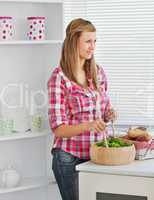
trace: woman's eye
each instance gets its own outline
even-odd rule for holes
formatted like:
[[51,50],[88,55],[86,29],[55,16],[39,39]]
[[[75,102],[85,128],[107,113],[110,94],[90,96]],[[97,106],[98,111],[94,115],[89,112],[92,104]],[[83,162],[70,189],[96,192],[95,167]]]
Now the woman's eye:
[[92,41],[91,40],[87,40],[86,43],[96,43],[96,40]]

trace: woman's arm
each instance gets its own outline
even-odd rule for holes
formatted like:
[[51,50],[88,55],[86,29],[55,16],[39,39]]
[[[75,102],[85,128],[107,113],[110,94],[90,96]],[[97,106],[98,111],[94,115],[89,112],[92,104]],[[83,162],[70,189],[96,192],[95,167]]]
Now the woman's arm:
[[85,131],[89,131],[88,128],[88,123],[84,122],[86,123],[82,123],[77,125],[67,125],[63,124],[59,126],[55,129],[53,131],[56,137],[65,137],[67,138],[78,135],[78,134],[83,132]]
[[95,120],[91,122],[87,122],[81,123],[77,125],[67,125],[63,124],[54,129],[53,130],[54,133],[56,137],[65,137],[67,138],[78,135],[82,133],[84,133],[84,131],[93,131],[99,133],[100,131],[100,133],[105,130],[106,126],[105,122],[101,119],[96,119],[98,120]]

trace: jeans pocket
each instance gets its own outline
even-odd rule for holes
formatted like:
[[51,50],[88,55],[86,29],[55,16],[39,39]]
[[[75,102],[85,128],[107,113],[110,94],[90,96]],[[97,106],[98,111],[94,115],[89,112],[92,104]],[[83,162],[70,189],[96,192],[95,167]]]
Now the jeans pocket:
[[60,163],[64,164],[68,164],[68,165],[74,162],[76,159],[74,156],[68,153],[61,150],[58,152],[58,159]]

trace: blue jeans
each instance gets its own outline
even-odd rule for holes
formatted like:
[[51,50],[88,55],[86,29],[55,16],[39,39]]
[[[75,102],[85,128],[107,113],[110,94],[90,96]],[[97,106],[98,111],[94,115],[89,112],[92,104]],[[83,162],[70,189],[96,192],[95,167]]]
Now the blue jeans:
[[84,162],[88,160],[86,160],[80,159],[76,157],[75,157],[69,153],[62,151],[64,150],[58,149],[53,149],[52,152],[53,156],[52,167],[54,174],[56,180],[62,197],[62,200],[77,200],[79,199],[78,184],[78,173],[75,169],[75,167],[76,165]]

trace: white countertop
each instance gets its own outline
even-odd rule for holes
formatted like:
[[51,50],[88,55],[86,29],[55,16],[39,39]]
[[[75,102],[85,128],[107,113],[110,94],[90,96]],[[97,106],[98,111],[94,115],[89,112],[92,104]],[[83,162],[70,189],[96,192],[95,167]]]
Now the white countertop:
[[78,171],[85,172],[101,173],[106,174],[127,175],[132,176],[149,177],[154,177],[154,159],[148,159],[150,160],[146,160],[138,161],[140,160],[135,161],[132,163],[128,165],[112,166],[108,166],[95,164],[90,161],[86,162],[82,164],[77,165],[76,168]]

